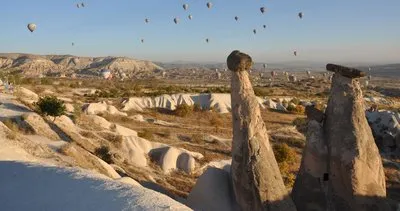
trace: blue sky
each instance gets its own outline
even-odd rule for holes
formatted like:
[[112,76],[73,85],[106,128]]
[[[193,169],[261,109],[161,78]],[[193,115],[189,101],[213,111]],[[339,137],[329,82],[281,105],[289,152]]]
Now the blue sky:
[[[231,51],[237,49],[250,54],[256,61],[269,62],[300,61],[333,62],[369,62],[373,63],[400,62],[400,1],[396,0],[277,0],[210,0],[214,5],[211,10],[206,7],[207,0],[83,0],[76,1],[65,0],[14,0],[1,2],[0,23],[0,52],[12,52],[46,54],[71,54],[81,56],[126,56],[157,61],[214,61],[223,62]],[[32,22],[37,24],[37,30],[31,34],[25,26]],[[83,1],[86,5],[85,8],[76,8],[75,4]],[[180,22],[177,26],[173,22],[173,17],[179,17]],[[259,9],[262,5],[268,10],[262,15]],[[301,21],[297,15],[300,11],[304,13],[304,17]],[[184,3],[190,4],[187,12],[182,7]],[[150,23],[145,25],[144,18],[150,18]],[[298,57],[293,56],[293,50],[298,50]],[[193,15],[193,21],[186,18],[189,14]],[[257,35],[253,34],[252,29],[257,29]],[[210,39],[210,44],[205,42],[206,37]],[[239,17],[238,23],[234,19],[235,15]],[[263,24],[267,25],[267,29],[263,29]],[[143,37],[144,43],[139,42]],[[70,45],[74,42],[75,46]]]

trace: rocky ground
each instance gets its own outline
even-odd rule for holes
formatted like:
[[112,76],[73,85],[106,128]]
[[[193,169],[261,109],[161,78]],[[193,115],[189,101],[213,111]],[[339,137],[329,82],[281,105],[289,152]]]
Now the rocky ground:
[[[220,200],[220,204],[204,203],[217,195],[213,186],[220,183],[230,170],[230,164],[233,133],[232,129],[231,100],[229,92],[230,72],[224,72],[219,76],[212,72],[188,84],[184,82],[192,79],[190,74],[171,73],[164,77],[160,71],[159,79],[149,81],[145,80],[117,82],[90,79],[32,79],[23,81],[13,94],[0,94],[0,119],[3,123],[0,130],[1,138],[0,161],[28,161],[61,167],[75,167],[93,171],[105,176],[110,180],[119,181],[153,190],[192,208],[206,207],[215,210],[236,209],[232,198]],[[305,134],[307,127],[305,113],[305,106],[312,105],[324,110],[327,104],[330,86],[329,77],[317,72],[314,78],[309,78],[304,74],[298,74],[299,82],[290,82],[282,75],[273,80],[266,76],[252,72],[251,78],[260,108],[260,115],[265,124],[286,189],[291,190],[298,172],[305,143]],[[366,117],[371,127],[383,161],[388,197],[393,208],[400,202],[400,117],[397,109],[400,102],[395,94],[396,86],[393,80],[375,79],[367,87],[363,86],[365,108],[377,105],[378,110],[365,111]],[[34,109],[33,103],[41,96],[54,95],[66,103],[67,113],[55,119],[39,115]],[[10,165],[20,169],[20,165],[1,162],[0,166]],[[220,185],[222,193],[227,186]],[[173,202],[163,201],[171,206]],[[184,108],[183,104],[188,105],[190,109]]]

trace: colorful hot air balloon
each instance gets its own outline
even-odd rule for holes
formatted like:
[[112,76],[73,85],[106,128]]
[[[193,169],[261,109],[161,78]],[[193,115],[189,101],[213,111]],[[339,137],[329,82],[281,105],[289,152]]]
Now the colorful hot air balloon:
[[37,27],[36,25],[37,24],[31,23],[27,25],[27,28],[32,32],[34,32],[35,31]]

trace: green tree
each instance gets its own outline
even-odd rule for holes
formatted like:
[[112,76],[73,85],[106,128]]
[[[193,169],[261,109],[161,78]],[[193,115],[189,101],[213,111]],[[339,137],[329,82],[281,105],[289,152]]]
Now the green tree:
[[53,122],[55,121],[56,117],[60,116],[64,114],[65,114],[66,108],[63,101],[54,96],[46,96],[40,98],[36,105],[38,109],[41,114],[50,116],[54,117]]

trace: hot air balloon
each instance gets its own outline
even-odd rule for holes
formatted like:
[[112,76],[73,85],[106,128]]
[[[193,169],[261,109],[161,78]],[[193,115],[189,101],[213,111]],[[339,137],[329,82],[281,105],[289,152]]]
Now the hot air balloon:
[[185,10],[187,10],[189,6],[188,4],[183,4],[184,11]]
[[265,30],[267,26],[265,25],[263,25],[263,27]]
[[27,28],[32,32],[34,32],[35,31],[37,26],[35,25],[37,24],[31,23],[27,25]]
[[298,16],[301,20],[303,18],[303,14],[304,13],[300,12],[299,11]]
[[141,39],[141,42],[144,43],[144,39]]
[[253,33],[256,34],[257,33],[256,29],[253,29]]
[[207,38],[206,37],[206,42],[209,43],[209,39]]
[[193,17],[194,16],[190,15],[188,17],[191,21]]
[[174,23],[177,24],[178,24],[179,20],[178,18],[174,18]]
[[145,20],[145,23],[149,23],[149,19],[147,17]]
[[238,19],[238,16],[235,16],[235,20],[238,21],[239,17]]
[[260,9],[261,13],[265,13],[265,7],[261,7]]
[[263,68],[266,69],[267,65],[268,64],[263,64]]
[[311,76],[311,72],[310,71],[306,71],[307,76],[310,78]]
[[85,7],[85,4],[83,3],[81,3],[81,7]]
[[80,4],[76,4],[76,7],[79,8],[80,8]]
[[297,51],[292,52],[294,53],[294,56],[297,56]]
[[74,46],[74,42],[72,42],[72,46]]
[[210,9],[212,7],[212,3],[211,2],[207,2],[207,7]]

